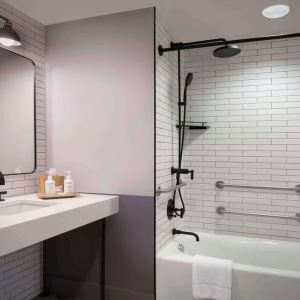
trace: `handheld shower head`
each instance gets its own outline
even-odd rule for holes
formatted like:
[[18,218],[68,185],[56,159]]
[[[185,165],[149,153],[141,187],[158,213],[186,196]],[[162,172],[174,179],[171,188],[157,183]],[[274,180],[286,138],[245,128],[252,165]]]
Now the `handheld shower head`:
[[193,73],[188,73],[186,77],[184,91],[183,102],[186,106],[187,98],[187,90],[188,86],[190,86],[192,82],[193,78]]
[[193,77],[193,73],[188,73],[185,81],[185,88],[186,88],[192,83]]

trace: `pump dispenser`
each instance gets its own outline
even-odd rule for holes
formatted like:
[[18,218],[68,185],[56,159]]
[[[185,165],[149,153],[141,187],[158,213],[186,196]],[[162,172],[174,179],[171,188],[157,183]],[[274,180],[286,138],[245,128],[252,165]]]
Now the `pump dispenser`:
[[73,193],[74,191],[74,182],[71,177],[71,172],[69,171],[65,171],[66,174],[64,182],[64,193]]
[[55,181],[54,181],[52,176],[54,176],[56,172],[55,169],[51,168],[50,169],[48,172],[48,177],[46,181],[45,182],[45,193],[48,194],[54,194],[55,192]]

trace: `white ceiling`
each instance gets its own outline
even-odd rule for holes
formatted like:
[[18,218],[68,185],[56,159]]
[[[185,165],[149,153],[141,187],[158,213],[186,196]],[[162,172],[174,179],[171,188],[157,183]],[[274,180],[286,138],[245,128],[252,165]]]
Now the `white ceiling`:
[[[221,37],[228,38],[239,38],[252,37],[275,34],[293,33],[300,31],[300,0],[4,0],[8,3],[46,25],[90,17],[113,13],[154,6],[157,6],[161,13],[165,18],[170,28],[180,41],[190,41]],[[280,3],[290,5],[291,10],[289,15],[281,19],[267,19],[262,16],[261,11],[267,6]]]

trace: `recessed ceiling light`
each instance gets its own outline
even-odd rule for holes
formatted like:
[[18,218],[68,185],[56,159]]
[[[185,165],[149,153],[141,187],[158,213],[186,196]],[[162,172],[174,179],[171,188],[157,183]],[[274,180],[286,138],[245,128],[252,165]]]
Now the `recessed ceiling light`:
[[273,5],[266,8],[262,11],[263,16],[264,16],[267,18],[275,19],[276,18],[280,18],[286,16],[289,12],[290,9],[289,6],[280,4],[276,5]]

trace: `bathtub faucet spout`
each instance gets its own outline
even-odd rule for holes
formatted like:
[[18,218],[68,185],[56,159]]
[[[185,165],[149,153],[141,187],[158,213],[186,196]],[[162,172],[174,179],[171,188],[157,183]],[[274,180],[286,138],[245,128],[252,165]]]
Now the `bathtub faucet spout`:
[[199,240],[200,240],[198,235],[196,233],[192,232],[178,230],[174,228],[172,231],[173,236],[174,235],[179,234],[190,235],[195,237],[197,242],[199,242]]

